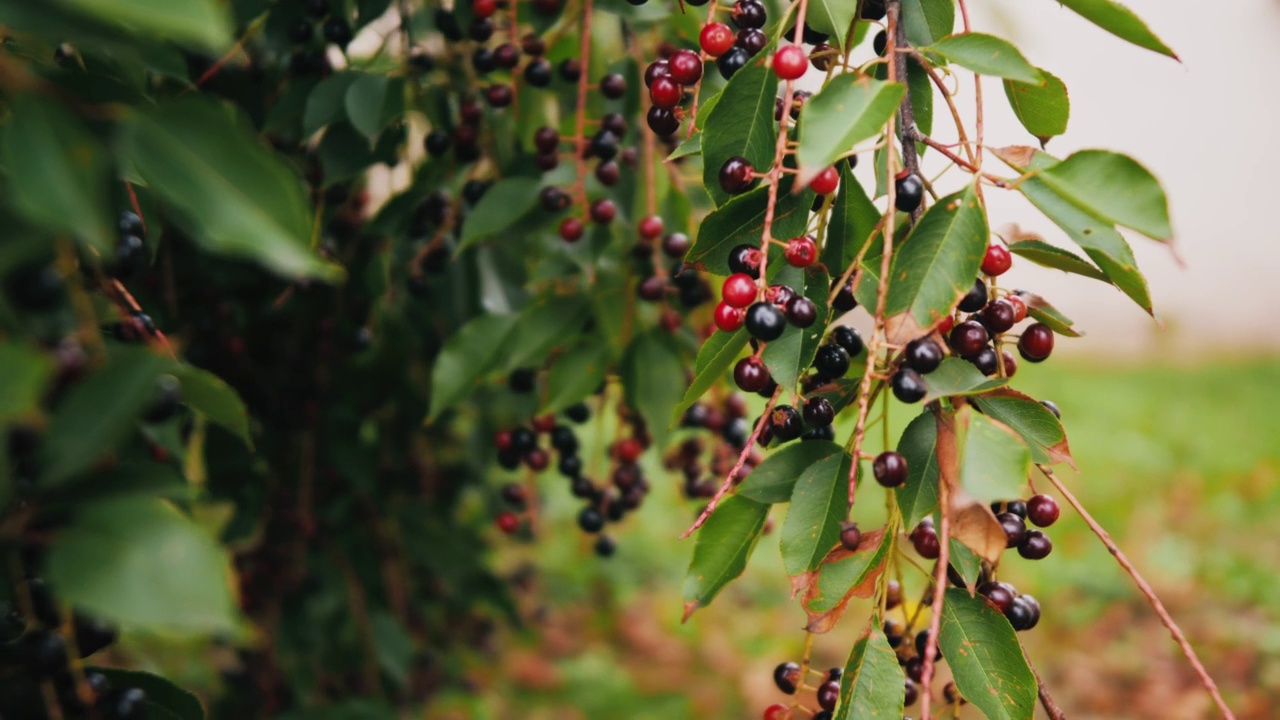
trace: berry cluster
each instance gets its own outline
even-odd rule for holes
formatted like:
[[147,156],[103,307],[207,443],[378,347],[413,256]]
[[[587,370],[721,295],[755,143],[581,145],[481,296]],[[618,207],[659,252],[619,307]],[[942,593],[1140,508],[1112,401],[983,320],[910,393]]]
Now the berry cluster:
[[288,22],[285,32],[294,49],[290,66],[293,73],[300,76],[315,75],[320,76],[327,75],[331,69],[326,53],[327,44],[333,44],[344,51],[354,37],[352,26],[346,18],[334,13],[330,0],[302,0],[300,7],[288,8],[284,12],[291,10],[297,13]]
[[[751,429],[746,418],[747,410],[745,399],[736,393],[729,393],[718,403],[703,401],[692,404],[682,418],[681,427],[696,431],[708,430],[710,437],[705,439],[699,433],[684,440],[664,457],[664,465],[669,470],[680,470],[684,479],[683,492],[689,499],[714,497],[718,484],[714,478],[727,476],[732,470],[736,458],[748,441]],[[739,483],[763,460],[759,454],[751,451],[733,482]]]
[[686,88],[699,82],[703,75],[703,59],[696,51],[688,49],[677,49],[648,65],[644,73],[644,81],[648,90],[651,106],[647,113],[646,120],[650,129],[660,138],[669,138],[675,135],[679,129],[683,111],[679,106],[687,100]]
[[[813,690],[818,709],[814,710],[802,704],[795,705],[812,720],[832,720],[839,698],[843,668],[835,667],[823,672],[808,667],[808,673],[819,678],[816,685],[811,685],[805,682],[804,671],[800,664],[788,661],[780,664],[774,669],[773,676],[774,684],[779,690],[788,695],[795,695],[802,690]],[[764,720],[788,720],[793,717],[792,708],[782,704],[774,704],[767,707],[763,714]]]
[[704,26],[700,33],[700,47],[710,57],[715,58],[718,70],[726,80],[730,78],[768,45],[768,38],[762,29],[768,19],[765,4],[759,0],[737,0],[731,8],[730,22],[738,29],[737,33],[725,23],[711,22]]

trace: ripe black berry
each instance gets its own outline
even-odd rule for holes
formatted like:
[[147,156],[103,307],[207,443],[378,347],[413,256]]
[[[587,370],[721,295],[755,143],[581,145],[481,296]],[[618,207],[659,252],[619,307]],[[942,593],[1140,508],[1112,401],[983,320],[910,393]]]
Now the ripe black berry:
[[840,690],[840,684],[839,680],[829,680],[820,685],[817,692],[816,698],[820,706],[826,711],[833,712],[839,700]]
[[743,49],[751,56],[756,55],[768,45],[768,37],[762,30],[755,28],[746,28],[739,32],[735,41],[736,47]]
[[966,312],[976,312],[983,308],[986,304],[988,299],[988,290],[986,284],[980,278],[975,280],[975,282],[973,286],[960,302],[958,306],[961,311]]
[[19,638],[25,630],[25,621],[17,608],[7,603],[0,603],[0,645],[7,644]]
[[584,532],[591,533],[599,532],[604,527],[604,519],[600,512],[593,507],[589,506],[582,509],[579,514],[577,520],[579,526]]
[[616,553],[616,541],[608,535],[599,535],[594,546],[594,551],[598,556],[606,558],[611,557]]
[[830,337],[830,341],[843,348],[851,358],[863,353],[864,343],[860,335],[856,329],[848,326],[837,326],[831,332]]
[[116,247],[114,266],[112,270],[113,277],[123,280],[128,280],[147,264],[147,253],[144,241],[139,235],[127,234],[120,237]]
[[1040,362],[1048,358],[1054,348],[1054,335],[1052,330],[1046,325],[1039,323],[1035,323],[1024,329],[1018,343],[1018,348],[1022,357],[1031,362]]
[[969,358],[970,362],[976,366],[978,370],[986,376],[991,376],[997,373],[999,369],[999,361],[995,351],[990,345],[983,345],[977,354],[973,357]]
[[477,204],[483,197],[490,186],[490,183],[482,180],[472,179],[463,184],[462,193],[464,199],[468,204],[473,205]]
[[904,456],[895,451],[884,451],[874,459],[872,468],[874,477],[878,483],[885,487],[897,487],[902,485],[907,481],[908,469],[907,462]]
[[787,302],[785,312],[788,322],[795,327],[807,328],[813,325],[817,317],[817,307],[809,298],[802,296],[796,296]]
[[683,258],[688,251],[691,244],[689,237],[683,233],[675,232],[667,235],[663,238],[662,245],[663,252],[669,257],[677,259]]
[[569,207],[571,203],[571,199],[567,193],[557,187],[551,186],[547,186],[540,191],[539,198],[540,205],[546,212],[559,212]]
[[739,0],[734,5],[731,12],[731,21],[737,28],[762,28],[767,20],[767,13],[764,4],[758,0]]
[[424,145],[426,149],[431,156],[438,157],[447,152],[451,143],[451,139],[448,133],[440,130],[432,130],[426,137],[424,141]]
[[1015,630],[1019,631],[1030,630],[1038,624],[1041,616],[1041,606],[1033,596],[1024,594],[1015,598],[1010,612],[1008,616]]
[[943,349],[931,338],[926,337],[914,340],[908,343],[904,350],[903,361],[904,365],[922,374],[928,374],[937,368],[941,363],[944,357]]
[[67,647],[64,639],[59,633],[42,630],[27,634],[24,638],[22,652],[26,660],[26,669],[34,675],[42,677],[51,675],[63,669],[66,665],[68,658]]
[[[847,312],[852,310],[857,307],[858,303],[854,291],[854,284],[853,279],[851,276],[840,289],[836,295],[832,303],[832,308],[839,312]],[[834,289],[839,281],[838,279],[833,282],[832,287]]]
[[998,514],[1006,512],[1011,513],[1024,520],[1027,518],[1027,507],[1025,502],[1021,500],[1011,500],[1009,501],[996,501],[991,503],[991,508],[992,512]]
[[923,558],[932,560],[938,558],[940,554],[940,539],[932,525],[921,524],[910,534],[910,539],[916,552]]
[[895,206],[899,211],[911,213],[918,209],[923,199],[924,187],[921,178],[915,174],[908,174],[895,180],[896,191],[895,198]]
[[606,98],[613,99],[618,99],[624,97],[626,90],[626,83],[625,78],[620,74],[612,73],[603,77],[600,82],[600,91]]
[[909,707],[915,704],[919,698],[919,686],[912,680],[908,678],[904,678],[904,707]]
[[1020,517],[1010,512],[1004,512],[997,515],[996,518],[1000,523],[1005,532],[1007,539],[1007,543],[1006,547],[1011,548],[1019,545],[1024,539],[1027,531],[1024,520]]
[[551,63],[544,58],[537,58],[529,63],[524,70],[524,75],[526,79],[532,86],[539,87],[545,87],[551,84],[553,71]]
[[723,190],[730,195],[740,194],[747,191],[752,185],[754,181],[754,168],[746,159],[740,156],[734,156],[726,160],[719,173],[719,183]]
[[509,106],[512,102],[514,98],[514,91],[510,85],[502,84],[490,85],[486,90],[486,98],[490,105],[495,108],[504,108]]
[[761,259],[761,253],[758,247],[742,244],[733,248],[730,252],[728,263],[730,270],[734,273],[742,273],[754,278],[758,278]]
[[561,78],[567,82],[576,82],[580,79],[582,71],[581,65],[579,61],[573,58],[569,58],[562,61],[559,67]]
[[786,662],[777,666],[774,671],[773,676],[774,681],[779,690],[787,694],[795,694],[802,679],[800,666],[796,663],[792,662]]
[[740,389],[746,392],[758,392],[767,387],[771,379],[770,373],[762,361],[755,357],[747,357],[738,361],[734,369],[734,376],[735,382]]
[[751,53],[739,46],[735,45],[730,50],[719,57],[716,62],[718,70],[724,79],[728,80],[749,61],[751,57]]
[[984,596],[1003,614],[1008,615],[1014,603],[1015,595],[1002,584],[992,582],[988,582],[978,587],[978,592]]
[[952,350],[961,357],[968,359],[975,358],[986,345],[989,339],[987,331],[980,323],[971,320],[959,324],[952,328],[949,338]]
[[918,402],[924,398],[927,393],[927,389],[924,379],[915,370],[908,368],[900,368],[893,376],[891,381],[893,393],[898,400],[909,404]]
[[490,39],[493,35],[495,31],[495,27],[493,21],[488,18],[474,18],[468,29],[468,35],[474,40],[478,42],[484,42]]
[[992,335],[1002,333],[1013,327],[1016,321],[1015,307],[1008,301],[1002,298],[990,302],[982,309],[979,319]]
[[809,426],[818,428],[829,426],[834,420],[835,414],[834,409],[830,401],[823,397],[811,397],[805,403],[803,409],[804,420]]
[[663,108],[654,105],[647,111],[646,120],[650,130],[660,137],[664,137],[672,135],[678,131],[680,123],[679,119],[671,109]]
[[1060,515],[1060,509],[1056,500],[1049,495],[1039,494],[1030,498],[1027,502],[1027,519],[1033,524],[1039,527],[1049,527],[1057,521]]
[[113,644],[117,638],[117,631],[115,627],[99,619],[76,614],[74,618],[74,629],[76,641],[76,646],[81,658],[87,657]]
[[771,411],[769,427],[775,437],[781,442],[785,442],[798,438],[803,431],[803,422],[799,413],[792,407],[786,404],[777,406]]
[[829,379],[835,379],[842,378],[849,371],[850,359],[848,352],[842,347],[835,344],[825,344],[818,348],[813,364],[814,368],[822,375]]
[[883,19],[887,13],[885,0],[864,0],[860,12],[860,17],[867,20],[877,21]]
[[775,340],[781,336],[786,326],[786,320],[783,312],[770,302],[756,302],[749,307],[746,314],[744,325],[751,336],[763,342],[769,342]]
[[876,54],[883,57],[887,47],[887,36],[886,32],[882,30],[877,34],[873,40],[873,49]]
[[536,370],[532,368],[519,368],[512,371],[508,378],[508,386],[514,392],[522,394],[532,392],[534,389],[536,381]]
[[582,460],[576,455],[566,454],[561,457],[557,465],[557,469],[564,477],[572,479],[577,478],[581,475],[582,467]]
[[842,526],[840,537],[841,545],[847,550],[852,552],[857,551],[862,535],[856,523],[848,522],[844,522]]
[[1038,560],[1048,556],[1052,550],[1052,544],[1047,535],[1036,529],[1027,529],[1018,546],[1019,555],[1027,559]]

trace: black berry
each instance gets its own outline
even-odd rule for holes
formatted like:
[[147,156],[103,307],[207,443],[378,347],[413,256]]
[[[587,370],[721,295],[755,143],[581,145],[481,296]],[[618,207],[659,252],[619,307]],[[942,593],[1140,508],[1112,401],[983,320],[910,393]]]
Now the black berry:
[[786,320],[783,312],[778,309],[774,304],[767,302],[756,302],[747,309],[744,323],[749,335],[763,342],[769,342],[775,340],[781,336],[786,326]]
[[961,300],[958,306],[961,311],[966,312],[976,312],[982,309],[986,305],[988,298],[988,290],[986,285],[980,278],[975,280],[973,287],[970,290]]
[[823,397],[811,397],[805,403],[803,409],[804,422],[810,426],[817,428],[829,426],[834,420],[835,414],[834,409],[830,401]]
[[908,469],[906,458],[896,451],[884,451],[874,459],[872,468],[874,477],[878,483],[885,487],[897,487],[902,485],[907,481]]
[[899,211],[911,213],[918,209],[923,199],[924,187],[921,178],[915,174],[908,174],[895,180],[896,193],[895,198],[895,206]]
[[900,368],[893,376],[891,381],[893,393],[898,400],[909,404],[918,402],[924,398],[927,393],[927,388],[923,378],[916,371],[909,368]]

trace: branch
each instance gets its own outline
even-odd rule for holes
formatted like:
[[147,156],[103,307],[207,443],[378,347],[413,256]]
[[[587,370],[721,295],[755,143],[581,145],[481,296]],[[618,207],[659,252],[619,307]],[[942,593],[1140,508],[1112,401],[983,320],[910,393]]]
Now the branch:
[[[885,54],[899,61],[890,63],[890,69],[893,73],[894,80],[902,84],[904,88],[904,94],[899,109],[899,119],[904,166],[906,171],[911,174],[919,174],[918,152],[914,142],[909,141],[909,136],[918,131],[912,105],[908,77],[908,64],[905,58],[898,58],[898,49],[910,47],[906,35],[905,22],[896,22],[890,26],[893,38],[894,50]],[[918,221],[923,212],[923,203],[912,212],[912,224]],[[891,6],[900,6],[900,2],[893,2]],[[891,182],[893,178],[889,177],[886,182]]]
[[1108,534],[1061,482],[1049,467],[1039,464],[1037,466],[1058,491],[1081,516],[1120,565],[1131,577],[1179,646],[1198,676],[1201,683],[1210,694],[1223,716],[1229,720],[1234,720],[1235,716],[1225,702],[1216,685],[1180,628],[1172,618],[1154,591]]
[[930,619],[921,675],[921,718],[930,718],[930,708],[932,697],[930,688],[935,668],[934,662],[940,631],[941,615],[948,578],[949,557],[950,511],[951,506],[949,492],[956,481],[957,459],[954,416],[935,409],[938,434],[937,441],[939,466],[938,487],[940,525],[938,529],[940,548],[935,570],[933,594]]
[[573,145],[575,155],[576,179],[574,186],[574,200],[579,206],[584,215],[588,212],[585,184],[586,164],[584,153],[586,146],[585,131],[588,85],[590,70],[591,31],[593,0],[583,0],[582,17],[582,29],[579,56],[582,70],[578,80],[575,125]]
[[1046,712],[1052,720],[1066,720],[1066,714],[1058,707],[1053,699],[1050,695],[1045,684],[1028,658],[1027,662],[1037,682],[1038,694],[1040,701]]

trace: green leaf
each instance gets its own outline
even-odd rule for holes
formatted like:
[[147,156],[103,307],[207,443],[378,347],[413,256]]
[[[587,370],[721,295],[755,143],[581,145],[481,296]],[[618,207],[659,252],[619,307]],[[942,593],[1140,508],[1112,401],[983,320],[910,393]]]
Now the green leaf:
[[668,154],[666,158],[669,162],[677,159],[702,154],[702,135],[698,132],[691,137],[684,141]]
[[893,537],[881,533],[880,541],[873,549],[848,552],[841,547],[829,554],[817,571],[817,578],[814,585],[804,596],[804,608],[811,616],[831,612],[847,602],[851,593],[882,567],[893,543]]
[[1102,220],[1131,228],[1158,240],[1170,240],[1173,234],[1169,219],[1167,198],[1159,183],[1147,169],[1127,156],[1100,150],[1085,150],[1073,154],[1066,159],[1042,172],[1039,176],[1055,193]]
[[971,412],[964,441],[961,468],[961,482],[967,493],[980,501],[987,502],[1019,496],[1030,471],[1030,452],[1025,442],[1013,430],[982,415]]
[[737,495],[762,503],[781,503],[790,502],[797,480],[805,470],[823,459],[843,452],[842,448],[834,442],[824,441],[805,441],[785,445],[768,455],[742,482],[736,491]]
[[882,630],[871,623],[863,632],[862,636],[853,647],[843,672],[839,703],[834,716],[843,720],[889,719],[902,717],[905,697],[905,686],[900,665]]
[[684,619],[688,619],[698,608],[707,606],[726,585],[741,574],[760,537],[771,506],[732,494],[723,500],[697,533],[692,560],[683,585],[685,604]]
[[150,187],[169,207],[181,229],[211,252],[255,261],[284,276],[314,276],[333,281],[342,277],[342,269],[326,262],[310,250],[312,223],[311,207],[298,177],[261,144],[255,132],[239,117],[207,99],[192,97],[156,106],[128,118],[121,127],[122,158],[133,166]]
[[1066,133],[1070,112],[1070,102],[1066,86],[1061,79],[1043,69],[1037,69],[1044,81],[1034,84],[1005,80],[1003,84],[1006,96],[1016,116],[1026,130],[1044,144],[1051,138]]
[[525,215],[536,206],[543,183],[538,179],[523,177],[514,177],[499,181],[487,190],[481,200],[465,218],[460,242],[455,255],[479,241],[490,238],[511,228]]
[[1033,293],[1023,291],[1018,293],[1028,305],[1028,316],[1049,327],[1056,333],[1068,337],[1080,337],[1083,333],[1075,330],[1073,321],[1058,310],[1042,297]]
[[683,394],[680,383],[671,379],[683,377],[684,367],[681,357],[670,335],[661,329],[654,329],[636,336],[623,357],[620,370],[628,406],[638,411],[653,438],[654,446],[660,448],[664,446],[673,409],[680,401]]
[[113,252],[115,240],[111,229],[106,190],[109,182],[109,166],[102,148],[77,117],[52,100],[34,94],[19,94],[10,100],[8,121],[0,129],[0,161],[9,177],[6,189],[12,207],[32,222],[59,233],[68,233],[104,254]]
[[1107,275],[1087,261],[1071,252],[1035,238],[1008,242],[1008,249],[1014,254],[1027,259],[1038,265],[1080,275],[1110,283]]
[[[708,214],[700,225],[695,243],[686,256],[686,262],[718,275],[730,275],[728,259],[731,249],[740,244],[760,245],[764,225],[769,187],[762,185],[743,195],[736,197]],[[792,177],[787,177],[779,184],[772,233],[775,238],[790,238],[804,234],[814,193],[807,190],[795,194],[791,193]]]
[[790,506],[782,530],[780,545],[785,571],[793,577],[817,568],[828,552],[838,542],[842,521],[846,520],[848,508],[848,480],[851,467],[850,457],[842,452],[818,461],[806,468],[797,481],[792,494]]
[[429,420],[435,419],[444,410],[456,404],[472,392],[482,378],[491,371],[502,351],[505,340],[515,327],[518,320],[518,315],[483,315],[473,319],[457,331],[445,344],[435,362],[432,372]]
[[0,424],[37,412],[48,381],[53,371],[53,363],[48,355],[26,346],[0,341],[0,376],[5,380],[0,385]]
[[[913,57],[908,57],[907,68],[907,81],[913,114],[916,125],[920,132],[925,135],[931,135],[933,124],[933,113],[935,88],[927,72],[919,62]],[[922,143],[917,143],[918,152],[922,154],[927,150],[927,146]]]
[[949,357],[944,359],[940,366],[925,377],[928,394],[925,403],[944,397],[965,396],[979,394],[1003,386],[1008,382],[1007,378],[991,377],[984,376],[973,363],[956,357]]
[[1141,19],[1125,6],[1111,0],[1059,0],[1060,4],[1070,9],[1096,25],[1118,37],[1143,48],[1177,59],[1177,55],[1152,32]]
[[971,596],[965,589],[951,588],[946,591],[939,637],[939,646],[961,694],[992,720],[1028,720],[1033,717],[1038,694],[1036,680],[1024,656],[1014,631],[1007,619],[980,596]]
[[838,193],[829,216],[821,258],[830,273],[836,275],[843,272],[871,238],[872,232],[882,216],[880,211],[872,202],[846,163],[840,163],[841,180]]
[[547,397],[541,412],[548,413],[558,412],[593,394],[605,379],[608,363],[608,352],[605,346],[597,344],[586,344],[568,351],[556,359],[549,372],[547,384]]
[[308,137],[332,123],[346,117],[345,102],[348,90],[357,79],[363,76],[358,72],[341,72],[324,79],[313,88],[307,98],[303,118],[303,136]]
[[819,173],[851,150],[855,144],[873,137],[880,133],[884,125],[896,112],[906,90],[903,84],[876,80],[852,73],[835,75],[822,89],[807,101],[799,122],[799,143],[796,156],[799,168],[797,183],[804,187]]
[[895,250],[892,260],[886,310],[888,331],[893,342],[906,341],[919,336],[944,316],[950,314],[955,305],[972,287],[987,246],[988,231],[985,211],[978,199],[975,186],[970,185],[962,192],[941,198],[927,210],[913,231]]
[[895,496],[906,527],[913,528],[925,517],[934,512],[939,506],[938,484],[940,471],[936,453],[937,425],[934,414],[926,410],[914,418],[904,431],[897,445],[897,450],[907,460],[908,474],[907,481],[900,487],[895,489]]
[[403,113],[404,107],[404,80],[379,73],[360,73],[345,92],[344,107],[351,124],[372,142],[391,121]]
[[994,76],[1025,83],[1039,84],[1044,80],[1037,69],[1029,63],[1019,50],[1009,42],[997,37],[981,33],[969,32],[943,37],[921,51],[939,54],[948,61],[980,74]]
[[76,10],[88,16],[139,34],[170,42],[198,45],[211,50],[221,50],[231,44],[232,23],[227,7],[216,0],[184,0],[177,2],[170,0],[56,0],[57,4]]
[[807,328],[800,328],[789,324],[779,338],[766,344],[761,356],[775,381],[784,388],[791,388],[795,386],[802,372],[811,365],[826,327],[830,310],[827,301],[831,281],[825,270],[814,265],[802,270],[787,265],[771,280],[776,284],[781,284],[794,288],[813,301],[818,313],[815,322]]
[[949,542],[949,565],[956,570],[965,581],[968,588],[975,588],[981,572],[982,558],[956,537],[950,537]]
[[106,365],[94,371],[73,386],[59,403],[50,424],[42,447],[44,458],[41,487],[50,489],[66,483],[69,479],[93,465],[135,429],[135,423],[155,394],[159,375],[172,366],[171,362],[147,350],[138,348],[114,348]]
[[173,372],[181,381],[182,402],[190,408],[205,415],[208,419],[229,431],[251,448],[253,444],[249,426],[249,417],[246,407],[237,392],[220,378],[208,372],[189,365],[179,365]]
[[1030,448],[1033,461],[1037,463],[1047,463],[1066,462],[1074,466],[1065,432],[1058,418],[1037,401],[1019,392],[1006,388],[973,399],[986,416],[1007,426],[1020,435]]
[[228,556],[210,534],[162,500],[128,495],[83,506],[76,510],[69,525],[57,533],[49,548],[46,576],[63,602],[127,627],[185,634],[224,633],[236,630],[238,613],[229,581],[233,576]]
[[955,24],[955,11],[954,0],[902,0],[901,5],[902,20],[905,25],[908,42],[918,47],[932,44],[937,40],[953,32]]
[[720,380],[747,344],[749,337],[744,329],[731,333],[718,331],[706,340],[698,353],[695,363],[695,377],[675,410],[671,422],[678,422],[687,410],[716,382]]
[[813,0],[808,6],[808,14],[805,22],[812,29],[830,36],[829,43],[834,46],[843,48],[845,38],[854,22],[858,3],[845,0]]
[[543,295],[536,298],[522,310],[511,334],[504,344],[502,368],[508,370],[524,367],[541,366],[555,346],[565,343],[566,339],[575,337],[590,314],[591,310],[587,297],[579,295],[562,296],[552,295]]
[[771,50],[767,48],[731,77],[708,114],[701,144],[704,161],[703,175],[704,186],[717,206],[725,203],[730,197],[720,186],[718,178],[721,167],[732,156],[743,156],[756,170],[765,171],[772,165],[777,138],[777,127],[773,117],[778,79],[771,69],[765,66],[762,59],[771,55]]
[[104,675],[114,688],[139,688],[145,692],[148,717],[165,720],[171,717],[180,720],[204,720],[205,710],[199,699],[193,694],[179,687],[161,676],[141,671],[102,667],[92,667],[92,669]]

